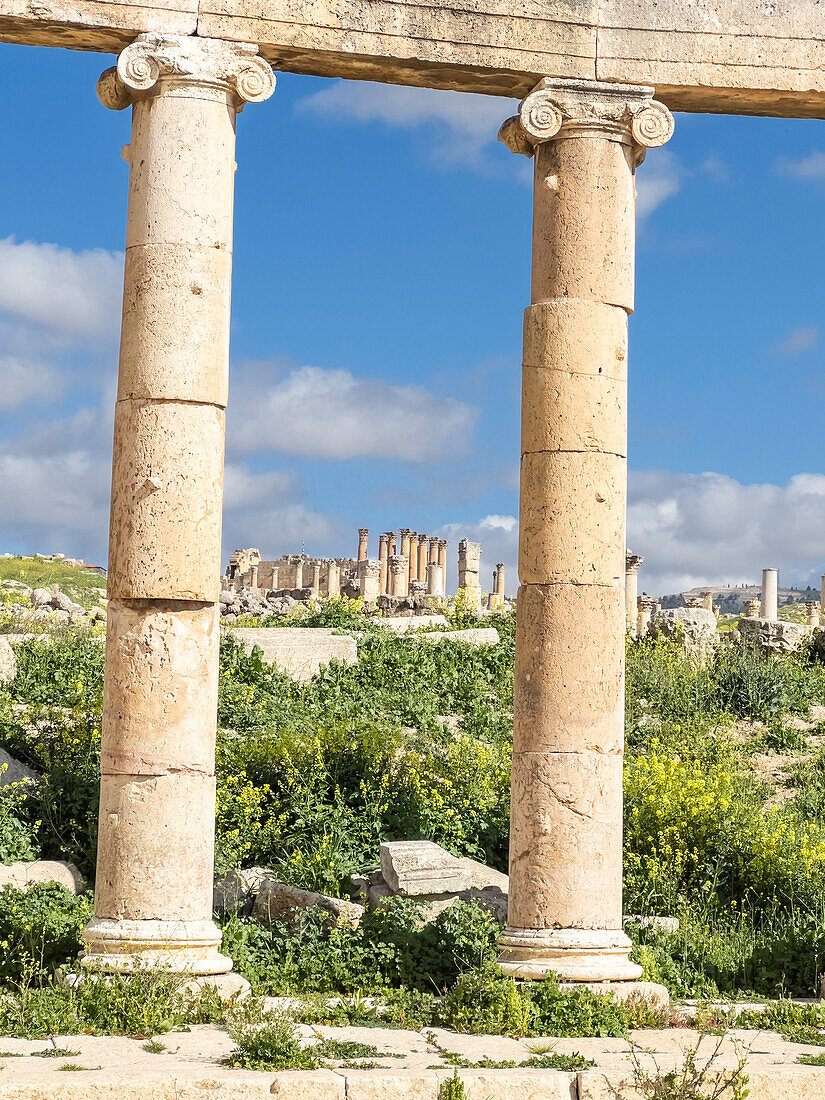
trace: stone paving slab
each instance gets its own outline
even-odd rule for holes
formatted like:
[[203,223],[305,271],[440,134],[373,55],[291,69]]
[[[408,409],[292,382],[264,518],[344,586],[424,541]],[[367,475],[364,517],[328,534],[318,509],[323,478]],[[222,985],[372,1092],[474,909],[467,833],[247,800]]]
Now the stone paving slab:
[[231,628],[231,634],[239,640],[249,655],[256,645],[262,650],[262,660],[276,666],[278,670],[300,682],[306,683],[333,659],[346,663],[355,663],[357,659],[357,644],[355,638],[349,635],[334,635],[331,628],[276,627],[272,628]]
[[[366,1069],[335,1067],[313,1071],[257,1072],[233,1069],[222,1064],[234,1045],[225,1031],[210,1024],[157,1037],[166,1049],[158,1054],[144,1050],[145,1039],[87,1036],[58,1036],[48,1040],[0,1039],[0,1100],[255,1100],[275,1096],[288,1100],[438,1100],[445,1082],[457,1071],[469,1100],[637,1100],[629,1054],[632,1045],[625,1039],[582,1038],[572,1039],[459,1035],[442,1029],[424,1029],[419,1032],[369,1027],[300,1026],[299,1032],[306,1043],[318,1038],[354,1039],[403,1058],[375,1058],[381,1068]],[[799,1065],[800,1054],[819,1054],[824,1048],[788,1043],[772,1031],[732,1030],[723,1038],[717,1068],[734,1069],[741,1050],[747,1053],[750,1100],[824,1100],[825,1068]],[[645,1072],[668,1071],[680,1064],[686,1050],[696,1044],[699,1033],[689,1028],[637,1031],[631,1038]],[[538,1052],[579,1053],[597,1062],[597,1067],[576,1073],[542,1069],[455,1068],[442,1062],[438,1047],[470,1060],[521,1061]],[[718,1040],[711,1035],[703,1040],[699,1061],[713,1052]],[[78,1052],[58,1057],[34,1057],[52,1048]],[[80,1070],[63,1070],[67,1062],[86,1067]]]

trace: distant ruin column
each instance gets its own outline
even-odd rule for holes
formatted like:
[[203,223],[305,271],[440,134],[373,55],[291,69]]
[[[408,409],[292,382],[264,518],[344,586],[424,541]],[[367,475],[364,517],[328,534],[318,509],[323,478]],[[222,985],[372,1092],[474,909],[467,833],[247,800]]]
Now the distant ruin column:
[[820,600],[820,604],[822,612],[825,612],[825,575],[822,575],[821,579]]
[[638,570],[644,560],[642,556],[631,554],[628,550],[625,561],[625,592],[626,628],[633,638],[637,633]]
[[806,601],[805,605],[807,618],[807,625],[811,627],[818,627],[820,624],[820,609],[818,601]]
[[403,555],[392,555],[389,559],[390,581],[390,595],[394,597],[403,597],[407,595],[406,586],[406,573],[407,561]]
[[438,539],[438,563],[441,568],[441,577],[442,585],[441,596],[446,598],[446,583],[447,561],[447,551],[448,543],[446,539]]
[[418,579],[426,584],[427,578],[427,561],[428,563],[427,551],[430,541],[427,535],[418,535]]
[[501,600],[503,602],[505,598],[505,573],[506,567],[504,563],[497,563],[496,567],[494,592]]
[[472,607],[479,608],[481,591],[479,580],[480,556],[481,551],[480,544],[463,538],[459,543],[458,550],[458,588],[464,591],[468,604]]
[[645,638],[649,632],[652,616],[656,609],[657,605],[656,599],[644,594],[637,599],[637,611],[634,636],[638,638]]
[[400,533],[401,537],[400,556],[406,558],[404,584],[404,595],[408,595],[409,587],[410,546],[410,541],[411,531],[408,529],[401,529]]
[[368,545],[369,529],[359,529],[358,532],[359,536],[358,555],[358,561],[363,561],[368,559]]
[[253,591],[257,591],[258,585],[258,565],[252,565],[250,568],[250,587]]
[[320,591],[320,564],[314,564],[312,567],[312,576],[311,587],[313,596],[317,597]]
[[419,535],[415,532],[411,532],[410,537],[409,566],[409,577],[410,583],[419,579],[418,574],[418,557]]
[[358,564],[358,574],[360,582],[360,596],[367,603],[374,603],[379,596],[380,578],[380,561],[367,559]]
[[760,617],[761,605],[761,601],[757,599],[749,599],[744,601],[744,617],[750,619],[756,619]]
[[625,535],[627,318],[633,307],[635,169],[647,147],[665,143],[674,128],[669,110],[652,100],[652,88],[587,81],[543,79],[521,105],[519,115],[505,123],[499,135],[512,151],[534,157],[532,303],[525,313],[523,366],[518,608],[516,640],[508,927],[500,938],[502,968],[520,978],[540,978],[551,972],[568,981],[625,981],[639,978],[642,969],[629,960],[630,941],[622,929],[622,797]]
[[397,545],[398,535],[394,532],[388,532],[388,558],[397,554]]
[[382,595],[387,594],[388,590],[388,557],[389,535],[385,533],[379,536],[379,555],[380,577],[379,590]]
[[761,611],[761,618],[775,622],[778,618],[778,569],[768,568],[762,570]]
[[305,564],[303,559],[299,558],[295,561],[294,568],[294,588],[299,589],[305,587],[305,579],[304,575],[305,571]]
[[329,559],[326,564],[326,585],[328,598],[337,598],[340,594],[340,569],[337,563],[334,559]]
[[225,412],[227,385],[236,113],[247,103],[266,100],[275,86],[272,71],[251,45],[175,35],[141,34],[98,81],[98,96],[109,109],[133,107],[131,141],[124,154],[130,166],[121,343],[114,434],[98,852],[94,917],[82,932],[86,950],[81,966],[126,972],[154,966],[201,976],[229,972],[232,960],[220,954],[221,933],[212,920],[216,726],[219,634],[218,605]]
[[430,597],[442,598],[443,578],[443,574],[441,566],[433,561],[427,564],[427,592]]

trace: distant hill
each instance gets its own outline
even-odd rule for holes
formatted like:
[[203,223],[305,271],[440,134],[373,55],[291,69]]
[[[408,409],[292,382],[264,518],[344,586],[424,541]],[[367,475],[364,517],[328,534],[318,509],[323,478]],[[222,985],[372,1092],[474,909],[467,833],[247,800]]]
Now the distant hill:
[[[666,608],[675,608],[682,605],[682,596],[701,596],[712,593],[714,606],[719,606],[721,614],[735,615],[744,612],[744,601],[751,599],[759,599],[761,595],[761,587],[757,585],[743,586],[734,586],[709,585],[696,587],[681,593],[660,596],[661,607]],[[780,607],[790,604],[803,603],[810,600],[820,601],[820,591],[809,586],[805,588],[780,588],[778,592],[778,602]]]

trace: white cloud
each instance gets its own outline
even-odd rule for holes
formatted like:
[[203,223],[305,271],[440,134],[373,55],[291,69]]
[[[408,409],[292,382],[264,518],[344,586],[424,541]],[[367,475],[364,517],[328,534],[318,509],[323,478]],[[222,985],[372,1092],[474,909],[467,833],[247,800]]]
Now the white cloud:
[[229,424],[231,446],[238,452],[267,451],[331,460],[373,457],[425,463],[467,451],[478,410],[454,399],[438,397],[416,386],[399,386],[375,379],[357,379],[347,371],[305,367],[292,368],[285,376],[278,364],[250,364],[236,372],[237,385],[230,401]]
[[680,190],[685,173],[682,165],[678,158],[668,150],[653,150],[648,152],[644,163],[637,172],[636,178],[637,200],[636,210],[639,221],[643,221],[668,199],[677,194]]
[[11,237],[0,240],[0,313],[34,324],[58,339],[87,346],[109,340],[117,333],[120,321],[123,259],[121,254],[98,249],[79,252],[50,243],[18,242]]
[[819,341],[820,332],[816,326],[809,325],[796,327],[783,339],[775,344],[772,350],[775,355],[781,358],[790,358],[815,347]]
[[13,355],[0,356],[0,410],[8,410],[30,401],[41,400],[46,393],[52,401],[61,396],[63,391],[63,379],[58,371],[51,366],[37,361],[29,361]]
[[825,563],[825,475],[801,473],[790,479],[786,485],[764,484],[747,485],[717,472],[694,475],[652,471],[631,474],[628,519],[628,544],[646,559],[640,575],[640,586],[653,594],[681,591],[701,583],[757,583],[763,567],[780,567],[786,583],[818,579]]
[[390,126],[414,129],[427,125],[433,129],[430,154],[433,160],[443,164],[466,164],[477,168],[488,167],[486,159],[495,144],[498,130],[502,122],[517,110],[517,101],[499,97],[438,90],[342,80],[331,84],[297,103],[297,109],[328,118],[360,122],[380,122]]
[[777,172],[793,179],[809,181],[825,179],[825,152],[814,151],[809,156],[795,160],[791,158],[784,157],[777,160],[774,167]]

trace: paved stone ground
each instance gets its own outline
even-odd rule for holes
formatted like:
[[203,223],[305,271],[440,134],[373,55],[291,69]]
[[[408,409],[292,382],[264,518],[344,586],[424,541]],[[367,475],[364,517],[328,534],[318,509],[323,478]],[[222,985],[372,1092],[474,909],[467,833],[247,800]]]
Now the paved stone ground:
[[[578,1073],[533,1069],[458,1069],[468,1100],[633,1100],[638,1094],[633,1090],[628,1041],[617,1039],[514,1039],[498,1036],[467,1036],[437,1029],[415,1032],[376,1028],[300,1027],[300,1032],[308,1043],[317,1036],[356,1040],[373,1045],[389,1056],[374,1059],[381,1069],[334,1068],[316,1071],[252,1072],[225,1068],[221,1063],[233,1046],[227,1034],[215,1026],[204,1025],[158,1037],[167,1050],[156,1054],[144,1050],[145,1038],[70,1036],[44,1040],[0,1039],[0,1100],[244,1100],[274,1096],[290,1100],[437,1100],[443,1082],[455,1072],[441,1057],[438,1047],[472,1060],[521,1061],[538,1052],[580,1053],[596,1062],[598,1067]],[[772,1031],[730,1031],[723,1041],[720,1066],[735,1067],[738,1047],[748,1053],[750,1100],[824,1100],[825,1068],[799,1065],[800,1054],[818,1054],[824,1049],[787,1043]],[[684,1051],[696,1043],[699,1033],[686,1028],[633,1033],[639,1059],[648,1072],[667,1071],[681,1063]],[[60,1048],[79,1053],[55,1057],[35,1057],[36,1053]],[[709,1055],[718,1040],[706,1036],[700,1049]],[[87,1067],[79,1070],[62,1069],[67,1063]]]

